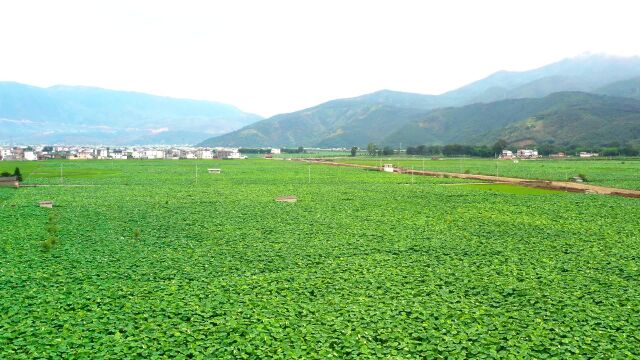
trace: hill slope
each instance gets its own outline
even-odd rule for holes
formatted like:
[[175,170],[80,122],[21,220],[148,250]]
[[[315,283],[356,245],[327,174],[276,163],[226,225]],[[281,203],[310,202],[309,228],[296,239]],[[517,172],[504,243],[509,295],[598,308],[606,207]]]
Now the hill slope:
[[[623,82],[616,86],[625,88],[607,88],[603,86],[640,76],[640,57],[626,58],[596,55],[567,59],[536,69],[520,72],[502,71],[458,89],[438,96],[396,92],[387,90],[349,99],[334,100],[309,109],[273,117],[231,133],[204,141],[202,145],[269,146],[363,146],[370,142],[408,143],[422,139],[428,143],[466,142],[483,138],[473,138],[474,133],[486,131],[485,124],[490,124],[492,129],[499,128],[519,119],[525,114],[529,114],[532,109],[517,109],[519,103],[514,103],[509,110],[510,105],[479,107],[480,114],[475,114],[470,118],[478,118],[483,124],[474,127],[465,120],[469,117],[462,112],[461,118],[451,119],[452,124],[438,123],[439,128],[455,128],[458,133],[433,132],[426,133],[418,128],[415,134],[410,131],[411,125],[404,129],[405,124],[415,122],[417,118],[424,118],[430,110],[453,106],[462,106],[477,103],[488,103],[508,99],[542,98],[552,93],[570,91],[596,91],[617,96],[634,96],[633,87]],[[545,102],[539,102],[538,112],[544,110]],[[487,118],[482,118],[483,111],[487,113]]]
[[204,141],[199,145],[208,146],[303,146],[344,147],[382,141],[388,134],[410,121],[419,119],[430,109],[444,104],[433,96],[396,92],[386,90],[355,98],[336,100],[297,112],[275,116],[231,133]]
[[447,144],[454,143],[477,144],[490,144],[501,138],[511,143],[552,143],[563,144],[600,145],[616,141],[640,141],[640,101],[627,98],[613,97],[577,92],[562,92],[550,95],[544,98],[526,99],[513,99],[484,104],[475,104],[457,108],[450,108],[435,110],[419,120],[409,122],[400,129],[384,139],[384,143],[427,144]]
[[230,105],[212,102],[170,98],[132,92],[127,92],[85,87],[58,86],[47,88],[43,88],[8,82],[0,82],[0,141],[9,141],[31,143],[107,143],[111,144],[178,143],[195,143],[213,135],[225,133],[259,120],[258,116],[245,113]]

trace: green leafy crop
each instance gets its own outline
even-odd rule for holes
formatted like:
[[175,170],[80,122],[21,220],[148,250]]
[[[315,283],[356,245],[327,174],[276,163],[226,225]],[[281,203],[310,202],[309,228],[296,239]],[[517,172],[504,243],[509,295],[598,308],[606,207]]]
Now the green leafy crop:
[[[222,167],[222,174],[201,173],[195,183],[195,161],[111,161],[64,162],[75,174],[60,186],[0,189],[0,358],[317,358],[414,359],[423,358],[632,358],[640,356],[640,227],[637,222],[640,212],[637,199],[556,192],[489,191],[469,186],[441,186],[464,180],[412,176],[273,160],[258,159],[238,161],[199,161],[198,168]],[[57,162],[42,162],[22,168],[26,183],[58,185],[55,178],[37,174],[60,167]],[[45,254],[37,247],[52,234],[61,240]],[[277,203],[275,197],[296,194],[297,203]],[[55,209],[42,209],[35,204],[44,199],[55,201]]]

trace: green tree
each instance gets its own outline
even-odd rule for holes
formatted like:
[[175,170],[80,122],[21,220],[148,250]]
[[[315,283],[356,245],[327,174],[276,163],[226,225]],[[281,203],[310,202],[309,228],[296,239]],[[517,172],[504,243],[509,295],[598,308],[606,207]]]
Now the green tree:
[[493,152],[498,155],[501,154],[504,149],[506,149],[507,145],[508,145],[507,141],[503,139],[499,139],[499,140],[495,142],[492,148]]
[[14,171],[13,176],[16,176],[18,181],[22,181],[23,179],[19,168],[17,166]]
[[393,155],[394,153],[394,149],[389,146],[385,146],[382,151],[382,154],[385,155]]
[[358,147],[355,147],[355,146],[351,148],[351,156],[354,157],[358,154],[357,153]]
[[377,155],[378,149],[377,145],[373,143],[369,143],[367,146],[367,151],[368,155],[373,156]]

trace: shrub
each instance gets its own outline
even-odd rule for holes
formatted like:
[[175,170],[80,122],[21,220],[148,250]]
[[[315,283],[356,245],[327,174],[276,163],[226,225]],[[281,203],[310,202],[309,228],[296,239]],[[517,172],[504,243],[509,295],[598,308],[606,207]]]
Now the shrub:
[[49,252],[53,246],[54,244],[49,240],[51,239],[47,239],[47,240],[41,242],[41,247],[42,251],[47,252]]
[[59,238],[58,237],[54,235],[50,235],[47,240],[49,242],[53,245],[55,245],[59,242]]
[[18,181],[22,181],[23,179],[19,168],[17,166],[14,171],[13,176],[16,176]]
[[47,225],[46,229],[48,233],[54,235],[52,234],[57,234],[59,231],[59,226],[54,223],[51,223]]

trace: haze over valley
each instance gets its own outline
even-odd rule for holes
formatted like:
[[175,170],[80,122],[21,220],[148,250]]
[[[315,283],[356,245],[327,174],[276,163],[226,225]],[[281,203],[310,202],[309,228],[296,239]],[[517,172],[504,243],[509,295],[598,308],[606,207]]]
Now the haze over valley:
[[0,142],[30,144],[97,144],[120,145],[175,144],[210,146],[257,147],[364,147],[369,143],[384,145],[438,145],[454,143],[484,145],[503,139],[512,144],[552,144],[597,146],[615,142],[638,144],[640,139],[640,58],[602,55],[580,55],[528,71],[516,72],[500,71],[462,87],[439,95],[430,95],[384,90],[352,98],[333,100],[310,108],[265,119],[230,105],[216,102],[169,98],[139,93],[74,86],[57,86],[42,88],[11,82],[0,83]]

